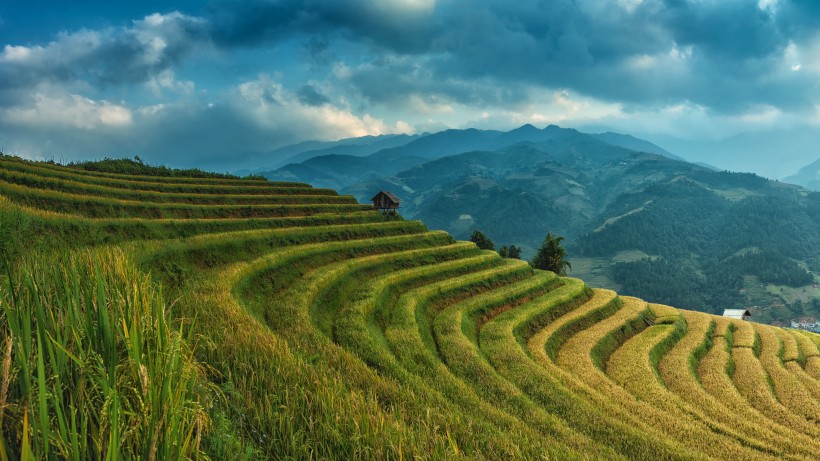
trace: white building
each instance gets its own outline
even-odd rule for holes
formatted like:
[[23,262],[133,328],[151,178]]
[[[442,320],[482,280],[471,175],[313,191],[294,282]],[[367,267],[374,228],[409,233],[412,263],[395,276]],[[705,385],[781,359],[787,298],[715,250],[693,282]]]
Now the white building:
[[751,317],[751,313],[746,309],[725,309],[722,316],[740,320],[747,320]]

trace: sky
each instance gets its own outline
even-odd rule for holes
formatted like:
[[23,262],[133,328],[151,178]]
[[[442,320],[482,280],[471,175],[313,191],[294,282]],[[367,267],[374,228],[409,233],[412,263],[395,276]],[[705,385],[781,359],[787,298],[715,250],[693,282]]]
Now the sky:
[[0,0],[0,145],[5,153],[61,161],[138,155],[147,161],[175,166],[196,166],[228,169],[249,153],[264,153],[295,142],[396,133],[418,133],[453,128],[511,129],[524,124],[598,128],[663,139],[713,141],[743,133],[782,130],[819,131],[820,117],[820,2],[809,0],[257,0],[82,1]]

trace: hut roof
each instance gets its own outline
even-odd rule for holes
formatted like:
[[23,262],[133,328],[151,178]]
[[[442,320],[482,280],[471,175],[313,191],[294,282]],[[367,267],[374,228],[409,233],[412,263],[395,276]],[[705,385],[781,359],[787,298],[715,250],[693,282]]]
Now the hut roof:
[[371,201],[376,199],[380,194],[384,194],[385,195],[393,202],[397,204],[400,204],[400,199],[392,193],[387,191],[381,191],[375,195],[371,200]]
[[722,316],[741,320],[746,317],[750,317],[751,313],[746,309],[725,309]]

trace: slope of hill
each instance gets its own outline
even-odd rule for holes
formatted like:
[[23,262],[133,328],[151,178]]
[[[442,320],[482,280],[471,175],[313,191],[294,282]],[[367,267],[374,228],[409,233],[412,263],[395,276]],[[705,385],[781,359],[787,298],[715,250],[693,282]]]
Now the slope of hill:
[[392,219],[346,196],[300,184],[204,178],[125,176],[76,170],[4,157],[0,159],[0,243],[7,270],[0,280],[0,400],[0,453],[5,458],[144,458],[347,459],[460,458],[483,459],[812,459],[820,448],[820,336],[682,310],[590,288],[578,279],[558,277],[428,229],[420,222]]
[[818,160],[802,168],[796,173],[785,178],[784,181],[791,183],[800,185],[812,191],[820,191],[820,158]]

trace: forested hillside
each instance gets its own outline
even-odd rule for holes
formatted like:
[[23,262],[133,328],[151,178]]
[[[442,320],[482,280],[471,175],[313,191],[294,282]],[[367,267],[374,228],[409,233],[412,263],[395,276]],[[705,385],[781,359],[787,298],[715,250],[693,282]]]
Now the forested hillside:
[[[672,308],[588,286],[578,279],[562,277],[426,228],[424,223],[384,214],[332,190],[296,183],[174,175],[122,175],[0,157],[0,248],[4,269],[0,284],[0,459],[536,459],[814,459],[820,448],[820,335]],[[739,267],[754,266],[771,254],[751,251],[733,256]],[[771,277],[785,277],[777,265]]]

